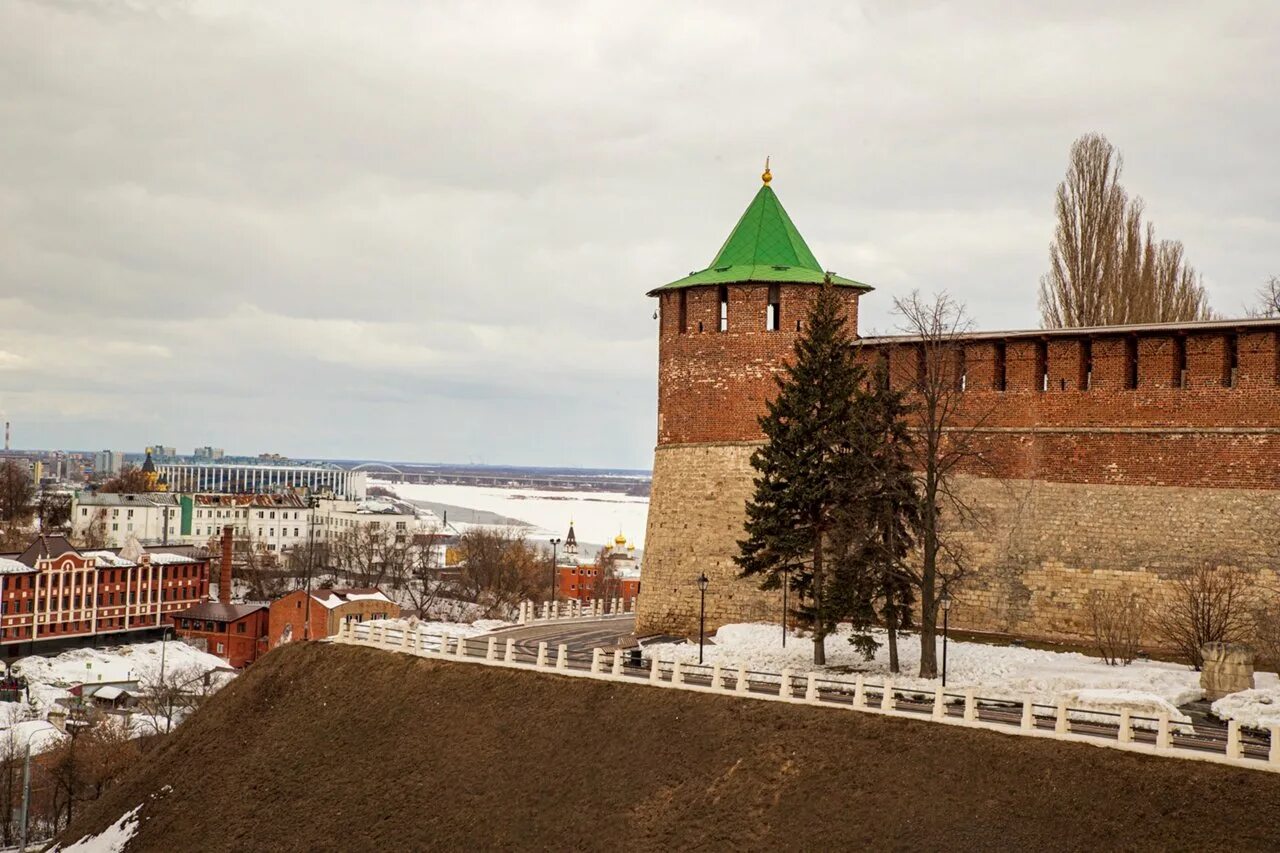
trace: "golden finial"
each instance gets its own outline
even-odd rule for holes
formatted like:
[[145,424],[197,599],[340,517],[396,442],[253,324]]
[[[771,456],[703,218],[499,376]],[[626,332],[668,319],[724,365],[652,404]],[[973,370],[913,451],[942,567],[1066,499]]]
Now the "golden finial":
[[761,177],[764,184],[767,185],[771,182],[772,177],[769,165],[770,159],[767,155],[766,160],[766,165]]

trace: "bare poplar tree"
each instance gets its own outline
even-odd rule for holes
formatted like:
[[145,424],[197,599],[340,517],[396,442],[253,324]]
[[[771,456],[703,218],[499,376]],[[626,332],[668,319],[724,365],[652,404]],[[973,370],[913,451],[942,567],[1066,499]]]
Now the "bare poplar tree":
[[1140,196],[1131,200],[1119,182],[1124,160],[1111,143],[1101,134],[1086,134],[1073,142],[1067,174],[1057,188],[1055,207],[1057,223],[1050,247],[1050,269],[1040,282],[1040,303],[1043,325],[1048,328],[1114,325],[1127,323],[1168,322],[1209,319],[1211,315],[1200,276],[1185,260],[1182,243],[1156,239],[1153,225],[1143,222],[1144,204]]
[[921,651],[920,678],[932,678],[937,676],[936,638],[937,612],[943,595],[966,575],[967,559],[957,531],[978,521],[976,512],[956,487],[956,476],[964,467],[981,463],[975,435],[989,413],[974,411],[972,402],[965,409],[966,397],[958,368],[962,361],[963,336],[972,326],[963,306],[944,293],[925,299],[918,291],[905,298],[895,299],[895,310],[901,317],[901,330],[914,338],[916,365],[906,382],[915,436],[908,453],[918,482],[919,500],[918,563],[907,566],[918,592]]

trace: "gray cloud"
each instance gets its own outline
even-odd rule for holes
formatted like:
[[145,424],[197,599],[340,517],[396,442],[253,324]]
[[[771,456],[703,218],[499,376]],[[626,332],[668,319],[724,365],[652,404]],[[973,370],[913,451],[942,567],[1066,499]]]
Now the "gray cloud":
[[1238,313],[1266,275],[1279,272],[1280,189],[1271,177],[1280,121],[1276,93],[1279,11],[1255,3],[1080,3],[1032,12],[1006,3],[719,4],[705,5],[338,2],[16,2],[0,6],[0,401],[21,444],[71,447],[220,444],[241,452],[647,466],[654,434],[654,326],[645,290],[706,264],[754,191],[763,154],[774,155],[775,187],[824,265],[878,286],[863,304],[863,328],[892,329],[891,296],[915,288],[952,290],[984,328],[1031,326],[1052,223],[1050,199],[1072,137],[1103,130],[1126,154],[1128,189],[1143,196],[1162,236],[1183,239],[1220,312]]

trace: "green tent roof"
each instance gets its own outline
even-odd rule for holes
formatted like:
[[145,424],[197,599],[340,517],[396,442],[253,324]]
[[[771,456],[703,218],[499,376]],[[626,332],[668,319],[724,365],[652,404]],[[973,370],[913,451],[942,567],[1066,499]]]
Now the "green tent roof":
[[[752,282],[821,283],[826,274],[785,211],[767,182],[762,186],[709,266],[702,270],[653,290],[649,294],[701,285]],[[870,286],[848,279],[832,275],[832,282],[838,285],[871,290]]]

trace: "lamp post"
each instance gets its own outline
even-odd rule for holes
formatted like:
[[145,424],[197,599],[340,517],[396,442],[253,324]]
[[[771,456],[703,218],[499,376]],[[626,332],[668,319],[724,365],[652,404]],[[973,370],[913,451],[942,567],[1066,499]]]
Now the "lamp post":
[[556,600],[557,572],[557,549],[562,540],[559,538],[553,538],[549,540],[553,550],[553,554],[551,564],[551,604],[554,606]]
[[944,615],[943,636],[942,687],[946,687],[947,667],[948,625],[948,617],[952,602],[948,592],[944,591],[940,603]]
[[788,599],[789,577],[789,570],[784,570],[782,606],[782,646],[785,650],[787,637],[787,621]]
[[703,650],[705,631],[705,594],[709,583],[708,579],[704,573],[700,573],[697,583],[700,591],[700,608],[699,631],[699,665],[703,664]]

